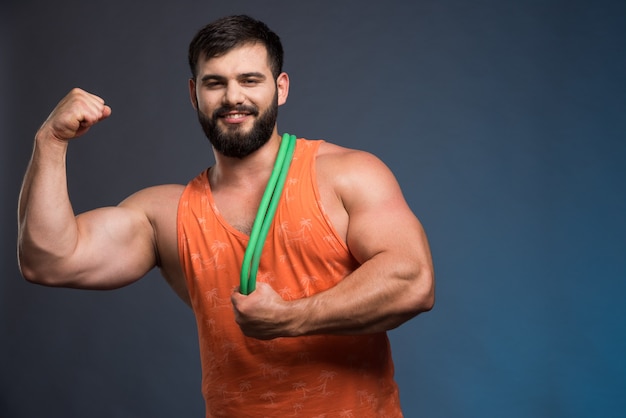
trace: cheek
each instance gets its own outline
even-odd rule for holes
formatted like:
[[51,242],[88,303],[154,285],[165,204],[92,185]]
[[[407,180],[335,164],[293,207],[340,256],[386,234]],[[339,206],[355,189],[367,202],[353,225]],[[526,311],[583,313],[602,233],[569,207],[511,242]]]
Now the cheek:
[[266,110],[273,105],[274,101],[276,98],[274,91],[266,91],[261,94],[254,96],[249,97],[251,103],[259,108],[259,109]]
[[211,115],[214,110],[218,107],[215,102],[215,101],[205,95],[203,96],[197,96],[197,110],[207,115]]

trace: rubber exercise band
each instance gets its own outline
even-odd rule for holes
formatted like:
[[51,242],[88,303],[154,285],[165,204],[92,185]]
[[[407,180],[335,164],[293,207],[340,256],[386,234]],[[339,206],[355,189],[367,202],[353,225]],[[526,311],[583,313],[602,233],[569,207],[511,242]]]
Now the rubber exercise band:
[[243,259],[240,278],[240,293],[247,295],[254,291],[256,287],[256,277],[263,247],[275,214],[282,192],[295,147],[296,143],[296,136],[285,133],[282,139],[271,175],[261,200],[261,202],[255,218],[247,247]]

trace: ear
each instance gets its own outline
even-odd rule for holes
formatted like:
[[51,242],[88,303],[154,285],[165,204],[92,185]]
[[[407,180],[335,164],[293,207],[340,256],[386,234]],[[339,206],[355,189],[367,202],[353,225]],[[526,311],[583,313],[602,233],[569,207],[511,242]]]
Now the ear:
[[286,72],[282,72],[278,77],[276,81],[278,97],[278,105],[282,105],[286,103],[289,91],[289,78]]
[[198,108],[198,104],[196,90],[196,84],[194,79],[189,79],[189,93],[191,102],[193,107],[197,110]]

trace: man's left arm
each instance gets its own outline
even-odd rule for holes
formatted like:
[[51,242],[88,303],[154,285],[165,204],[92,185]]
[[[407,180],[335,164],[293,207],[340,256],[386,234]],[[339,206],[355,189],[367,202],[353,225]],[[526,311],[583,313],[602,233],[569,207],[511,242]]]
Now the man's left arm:
[[434,302],[434,274],[429,246],[423,227],[406,202],[397,181],[389,169],[377,157],[358,151],[345,155],[340,166],[342,173],[337,178],[336,190],[348,214],[347,244],[352,254],[361,265],[334,287],[307,298],[286,302],[267,284],[258,282],[256,291],[248,296],[232,294],[236,320],[246,335],[262,339],[313,334],[356,334],[380,332],[395,328],[420,313],[432,309]]

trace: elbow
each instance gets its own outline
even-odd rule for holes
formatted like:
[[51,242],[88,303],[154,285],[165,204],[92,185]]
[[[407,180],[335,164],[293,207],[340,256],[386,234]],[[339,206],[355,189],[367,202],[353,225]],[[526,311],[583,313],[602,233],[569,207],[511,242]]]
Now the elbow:
[[424,269],[422,279],[423,283],[422,302],[422,307],[425,311],[429,311],[433,309],[435,302],[435,278],[433,269],[432,268]]
[[73,287],[70,281],[66,281],[64,277],[52,274],[48,272],[41,271],[40,269],[32,269],[21,265],[20,270],[22,277],[28,282],[34,284],[51,287]]
[[21,247],[20,243],[18,243],[17,260],[18,268],[21,275],[27,282],[34,283],[39,283],[40,279],[40,275],[34,265],[28,259]]
[[416,264],[405,263],[404,270],[398,273],[399,280],[400,285],[397,289],[397,298],[394,304],[395,309],[391,321],[387,330],[396,328],[401,325],[422,313],[428,312],[434,308],[435,300],[435,289],[434,272],[430,265],[418,267]]
[[40,268],[37,268],[25,261],[20,256],[18,263],[18,267],[20,272],[22,276],[26,281],[30,283],[49,286],[53,285],[54,280],[51,280],[50,276],[45,274]]
[[22,276],[27,282],[44,286],[59,287],[67,286],[65,276],[55,273],[55,270],[49,266],[29,260],[29,258],[20,251],[18,254],[18,267]]
[[412,283],[413,291],[411,292],[412,298],[411,299],[412,312],[414,316],[424,312],[428,312],[434,308],[435,300],[435,286],[434,273],[432,268],[426,268],[422,267],[416,276],[414,282]]
[[429,271],[421,270],[417,273],[411,274],[408,280],[405,275],[403,294],[404,296],[398,300],[402,302],[396,305],[398,309],[396,312],[395,321],[388,329],[393,329],[414,318],[420,314],[430,311],[434,308],[435,296],[434,275],[431,268]]
[[37,284],[42,284],[42,277],[41,273],[37,267],[37,263],[34,262],[32,254],[33,250],[29,251],[28,247],[25,242],[24,236],[21,232],[18,234],[17,249],[17,263],[20,274],[27,282]]
[[27,282],[40,285],[54,287],[69,287],[70,277],[66,261],[67,257],[62,254],[54,253],[50,248],[31,238],[24,234],[18,235],[17,250],[17,262],[20,273]]
[[27,263],[24,262],[20,259],[18,263],[18,267],[20,272],[22,276],[27,282],[35,284],[44,284],[47,282],[45,276],[36,270],[38,269],[33,268]]
[[434,284],[433,284],[427,293],[423,295],[420,301],[419,308],[419,312],[427,312],[433,309],[434,307],[435,301],[435,297]]

